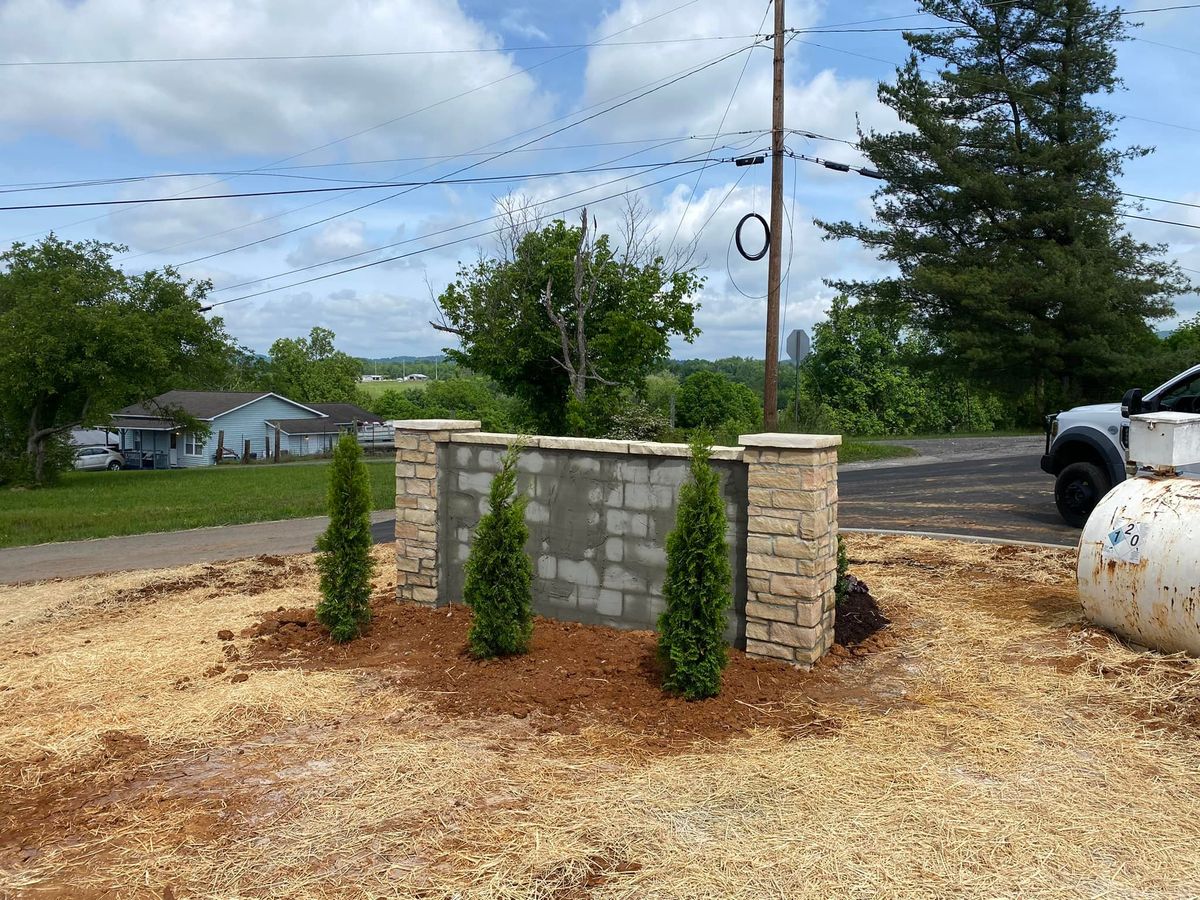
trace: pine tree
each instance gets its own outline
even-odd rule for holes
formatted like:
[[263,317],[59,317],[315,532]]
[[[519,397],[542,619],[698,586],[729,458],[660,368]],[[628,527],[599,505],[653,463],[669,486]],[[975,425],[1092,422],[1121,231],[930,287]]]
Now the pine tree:
[[329,524],[317,543],[319,554],[317,560],[322,598],[316,609],[317,620],[329,628],[331,636],[337,642],[348,641],[360,635],[370,618],[369,603],[373,565],[371,554],[372,543],[370,515],[371,505],[370,482],[358,442],[353,434],[343,434],[334,451],[328,496]]
[[477,526],[465,570],[464,600],[473,609],[473,619],[468,638],[470,653],[477,658],[488,658],[527,652],[533,629],[532,594],[532,564],[524,549],[529,533],[524,518],[527,497],[516,494],[516,466],[521,447],[515,443],[505,452],[500,472],[494,477],[490,488],[489,509]]
[[675,527],[667,538],[667,571],[664,586],[665,609],[659,620],[658,652],[665,669],[664,688],[693,701],[717,695],[720,689],[722,671],[728,659],[725,637],[726,612],[732,602],[731,573],[726,542],[727,520],[718,475],[708,462],[712,449],[699,439],[692,444],[691,479],[680,488]]
[[874,197],[875,223],[820,223],[832,238],[854,237],[898,267],[900,275],[872,281],[836,282],[833,286],[879,312],[903,312],[914,326],[928,333],[949,369],[1015,395],[1028,395],[1043,410],[1077,398],[1123,387],[1138,342],[1154,342],[1149,322],[1172,313],[1171,299],[1188,285],[1177,267],[1155,258],[1166,249],[1134,241],[1123,229],[1116,181],[1126,160],[1146,155],[1149,149],[1112,147],[1116,117],[1091,101],[1117,89],[1115,44],[1125,38],[1125,22],[1118,9],[1103,9],[1091,0],[920,0],[921,9],[948,23],[947,31],[904,35],[913,52],[892,84],[880,84],[879,97],[906,125],[905,130],[860,135],[859,145],[883,179]]

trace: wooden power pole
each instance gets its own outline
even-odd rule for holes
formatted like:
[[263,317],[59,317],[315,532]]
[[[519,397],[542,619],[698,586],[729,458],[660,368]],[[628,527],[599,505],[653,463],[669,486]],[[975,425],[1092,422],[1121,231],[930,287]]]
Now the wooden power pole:
[[784,140],[784,35],[785,19],[784,0],[774,0],[774,36],[770,232],[768,271],[767,316],[765,358],[764,405],[764,430],[770,432],[778,429],[778,404],[777,399],[780,314],[780,290],[782,258]]

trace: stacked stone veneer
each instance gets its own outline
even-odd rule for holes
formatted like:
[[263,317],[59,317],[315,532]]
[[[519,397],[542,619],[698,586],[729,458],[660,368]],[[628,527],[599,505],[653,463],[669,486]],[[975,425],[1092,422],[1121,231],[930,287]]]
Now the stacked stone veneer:
[[[528,551],[534,564],[534,609],[544,616],[629,628],[654,628],[663,608],[662,589],[666,568],[665,541],[674,524],[678,491],[689,475],[689,451],[685,445],[522,435],[518,488],[527,495]],[[727,536],[733,580],[727,639],[750,654],[809,665],[830,647],[833,628],[833,588],[836,572],[836,436],[743,435],[741,448],[714,448],[712,465],[720,473],[729,524]],[[465,565],[473,530],[487,507],[488,490],[505,448],[519,436],[479,432],[479,422],[417,420],[397,423],[397,598],[437,606],[461,601]]]

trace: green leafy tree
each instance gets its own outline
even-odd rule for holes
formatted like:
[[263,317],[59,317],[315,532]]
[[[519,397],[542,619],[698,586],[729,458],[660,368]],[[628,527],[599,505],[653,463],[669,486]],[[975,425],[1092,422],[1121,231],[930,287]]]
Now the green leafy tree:
[[51,235],[35,245],[16,243],[0,257],[0,445],[9,475],[41,484],[54,477],[64,455],[49,452],[57,438],[77,426],[106,424],[112,411],[171,389],[200,386],[219,381],[228,369],[234,351],[219,318],[206,319],[200,310],[210,284],[182,279],[172,268],[129,276],[112,265],[112,255],[128,248],[94,241],[69,242]]
[[749,387],[731,380],[726,375],[711,371],[697,371],[682,381],[677,398],[677,423],[684,428],[702,427],[711,430],[736,430],[740,427],[749,432],[757,430],[761,426],[762,416],[761,401]]
[[709,465],[710,447],[698,440],[692,444],[691,479],[681,487],[675,527],[667,537],[667,570],[664,586],[665,609],[659,620],[658,652],[664,667],[664,688],[692,700],[715,696],[720,690],[722,672],[728,659],[725,639],[726,613],[732,601],[732,577],[726,541],[727,520],[717,472]]
[[898,267],[899,275],[872,280],[838,282],[833,285],[874,310],[897,312],[930,335],[946,361],[971,380],[1019,395],[1031,391],[1041,410],[1118,388],[1127,380],[1131,348],[1152,338],[1147,322],[1172,313],[1171,298],[1188,286],[1177,267],[1156,258],[1167,248],[1136,242],[1122,229],[1117,179],[1126,160],[1147,154],[1146,149],[1112,147],[1116,117],[1091,101],[1118,88],[1114,47],[1126,34],[1122,13],[1087,0],[920,0],[921,9],[950,24],[949,31],[904,34],[913,52],[892,84],[880,84],[879,99],[896,112],[904,127],[894,132],[861,134],[859,145],[883,179],[874,197],[874,224],[822,223],[831,238],[855,238]]
[[359,402],[363,399],[358,385],[362,370],[362,361],[334,348],[335,334],[326,328],[313,327],[308,338],[278,339],[271,345],[266,371],[267,389],[302,403]]
[[669,263],[646,240],[624,238],[620,248],[584,220],[580,227],[569,227],[562,220],[522,233],[508,242],[506,254],[464,266],[438,300],[445,321],[434,326],[459,337],[461,348],[445,351],[458,363],[495,381],[504,391],[526,402],[537,430],[547,433],[589,430],[595,434],[606,431],[604,394],[627,388],[639,393],[644,379],[666,361],[672,335],[692,339],[696,333],[692,297],[703,282],[693,270]]
[[500,472],[492,480],[489,497],[489,509],[477,526],[465,569],[464,600],[473,609],[473,619],[468,635],[469,650],[477,659],[527,653],[533,629],[532,594],[532,564],[524,549],[529,531],[524,519],[527,498],[516,491],[516,467],[521,447],[515,443],[504,455]]
[[952,431],[961,428],[984,431],[992,429],[1004,414],[1004,405],[988,391],[970,388],[969,384],[946,370],[925,342],[907,333],[901,313],[850,303],[845,296],[835,297],[826,319],[814,327],[813,351],[802,367],[806,377],[805,393],[817,406],[801,403],[801,411],[815,422],[822,420],[821,409],[827,409],[833,425],[844,432],[860,434],[902,434]]
[[316,543],[319,553],[317,560],[322,598],[316,609],[317,620],[329,628],[331,636],[336,642],[346,642],[360,635],[370,619],[369,604],[373,566],[371,555],[372,542],[370,517],[371,501],[369,476],[362,459],[362,451],[354,435],[344,434],[335,446],[328,497],[329,524]]

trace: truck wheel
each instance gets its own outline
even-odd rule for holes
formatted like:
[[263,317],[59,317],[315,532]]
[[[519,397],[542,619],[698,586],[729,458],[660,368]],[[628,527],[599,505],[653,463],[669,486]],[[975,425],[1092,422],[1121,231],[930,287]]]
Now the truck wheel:
[[1067,524],[1076,527],[1082,527],[1098,502],[1110,489],[1109,479],[1102,469],[1092,463],[1077,462],[1069,465],[1060,472],[1055,483],[1055,503],[1062,517]]

